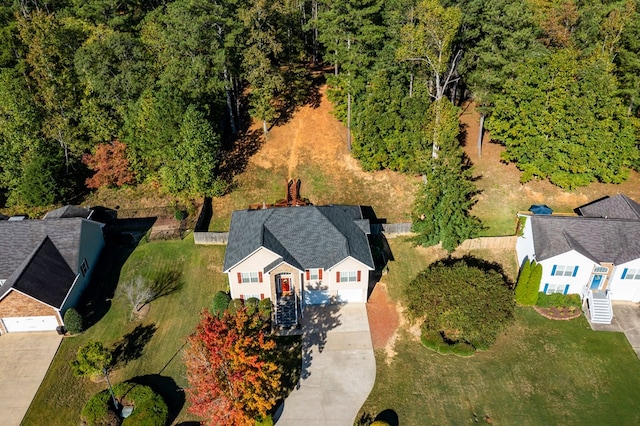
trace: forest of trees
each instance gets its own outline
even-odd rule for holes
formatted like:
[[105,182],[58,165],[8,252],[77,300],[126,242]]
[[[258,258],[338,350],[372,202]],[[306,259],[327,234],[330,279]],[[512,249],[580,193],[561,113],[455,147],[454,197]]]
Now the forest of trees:
[[[415,210],[424,222],[437,191],[464,205],[474,193],[468,166],[459,149],[456,106],[466,99],[474,99],[493,140],[506,146],[502,160],[513,162],[523,171],[522,181],[544,177],[565,189],[597,182],[620,182],[639,164],[640,62],[640,4],[635,0],[198,0],[11,0],[0,3],[0,205],[43,205],[77,201],[90,188],[154,181],[171,194],[193,197],[222,194],[227,187],[219,172],[222,154],[245,123],[244,112],[261,122],[265,134],[283,111],[301,102],[309,85],[311,65],[326,67],[330,98],[338,116],[351,131],[347,143],[366,170],[388,169],[422,175],[426,186],[419,192]],[[472,233],[478,224],[463,214],[460,227]]]

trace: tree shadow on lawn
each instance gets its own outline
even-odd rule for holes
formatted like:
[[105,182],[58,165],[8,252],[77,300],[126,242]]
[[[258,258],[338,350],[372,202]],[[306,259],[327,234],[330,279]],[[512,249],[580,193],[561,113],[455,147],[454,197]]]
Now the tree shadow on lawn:
[[[157,374],[151,374],[149,375],[138,376],[128,381],[138,384],[148,386],[163,397],[168,407],[168,419],[167,424],[172,424],[182,409],[185,403],[185,397],[184,390],[170,377],[164,376]],[[180,424],[201,424],[199,423],[185,422]]]
[[123,337],[116,343],[114,348],[112,351],[112,366],[117,368],[125,365],[129,362],[142,356],[145,347],[154,335],[157,328],[154,323],[145,326],[139,325],[132,331]]
[[136,248],[140,240],[151,228],[157,218],[143,218],[139,219],[119,219],[104,227],[105,244],[95,269],[92,273],[91,280],[83,294],[77,308],[78,312],[82,315],[85,330],[97,323],[109,311],[120,276],[123,265]]
[[151,301],[156,300],[164,296],[170,295],[180,290],[184,285],[182,278],[182,273],[178,268],[170,266],[154,273],[151,278],[151,288],[154,295]]
[[382,421],[386,422],[390,426],[399,426],[399,419],[397,413],[392,409],[385,409],[374,417],[371,413],[365,412],[359,417],[357,419],[355,423],[356,426],[369,426],[372,422],[377,421]]

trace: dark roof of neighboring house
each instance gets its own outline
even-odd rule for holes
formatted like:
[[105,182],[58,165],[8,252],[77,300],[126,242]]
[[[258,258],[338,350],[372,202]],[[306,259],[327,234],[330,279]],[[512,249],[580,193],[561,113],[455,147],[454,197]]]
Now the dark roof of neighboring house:
[[640,220],[616,219],[610,218],[571,216],[539,216],[535,215],[530,217],[532,228],[536,258],[540,261],[573,250],[578,252],[596,262],[610,262],[616,264],[621,264],[640,257]]
[[8,281],[7,285],[12,284],[13,288],[58,309],[62,307],[66,297],[74,282],[76,274],[72,271],[55,246],[49,238],[45,237],[42,243],[23,265],[17,269],[15,274]]
[[46,214],[43,219],[48,219],[46,220],[61,218],[82,218],[89,219],[92,214],[92,210],[85,208],[71,205],[67,205],[51,211]]
[[242,210],[233,212],[225,259],[224,270],[228,270],[243,260],[259,248],[264,247],[281,256],[275,263],[284,261],[301,270],[316,268],[327,269],[350,256],[370,267],[374,266],[366,232],[360,206],[329,205],[327,206],[310,206],[288,207],[259,210]]
[[636,220],[640,220],[640,205],[633,200],[622,194],[618,194],[618,195],[601,199],[582,206],[577,209],[583,217],[610,218]]
[[18,269],[25,260],[31,256],[42,243],[44,239],[48,237],[72,271],[78,272],[79,243],[83,218],[68,218],[66,219],[7,221],[0,221],[0,279],[6,279]]

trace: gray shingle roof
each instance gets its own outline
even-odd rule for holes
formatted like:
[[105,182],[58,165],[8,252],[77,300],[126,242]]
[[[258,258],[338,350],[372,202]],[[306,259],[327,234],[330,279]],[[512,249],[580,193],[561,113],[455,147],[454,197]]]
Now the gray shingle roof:
[[7,279],[40,245],[44,239],[48,236],[72,271],[77,272],[79,252],[80,236],[83,218],[68,218],[66,219],[7,221],[0,221],[0,279]]
[[79,206],[67,205],[51,211],[46,214],[43,219],[47,219],[68,218],[75,218],[75,217],[88,219],[91,215],[91,210]]
[[640,220],[640,204],[637,203],[623,194],[618,194],[618,195],[601,199],[580,207],[578,209],[581,215],[587,217],[610,218]]
[[537,260],[544,260],[571,250],[574,250],[597,262],[611,262],[615,264],[621,264],[640,257],[640,220],[616,219],[609,218],[570,216],[540,216],[536,215],[530,217],[534,241],[534,247]]
[[349,256],[351,256],[373,269],[373,261],[367,237],[363,231],[364,225],[362,214],[359,206],[330,205],[328,206],[309,206],[277,208],[262,210],[247,210],[235,211],[232,216],[229,238],[225,258],[224,269],[227,271],[259,248],[264,247],[280,255],[284,261],[301,270],[316,268],[328,269]]

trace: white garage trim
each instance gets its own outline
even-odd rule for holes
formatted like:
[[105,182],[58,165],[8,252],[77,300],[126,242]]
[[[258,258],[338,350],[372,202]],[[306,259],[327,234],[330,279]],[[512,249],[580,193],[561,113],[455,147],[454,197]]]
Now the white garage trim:
[[365,301],[363,296],[365,291],[362,289],[342,289],[337,291],[338,301],[340,303],[364,303]]
[[2,319],[2,321],[7,332],[17,332],[40,331],[55,331],[58,323],[56,316],[34,316],[30,317],[6,317]]

